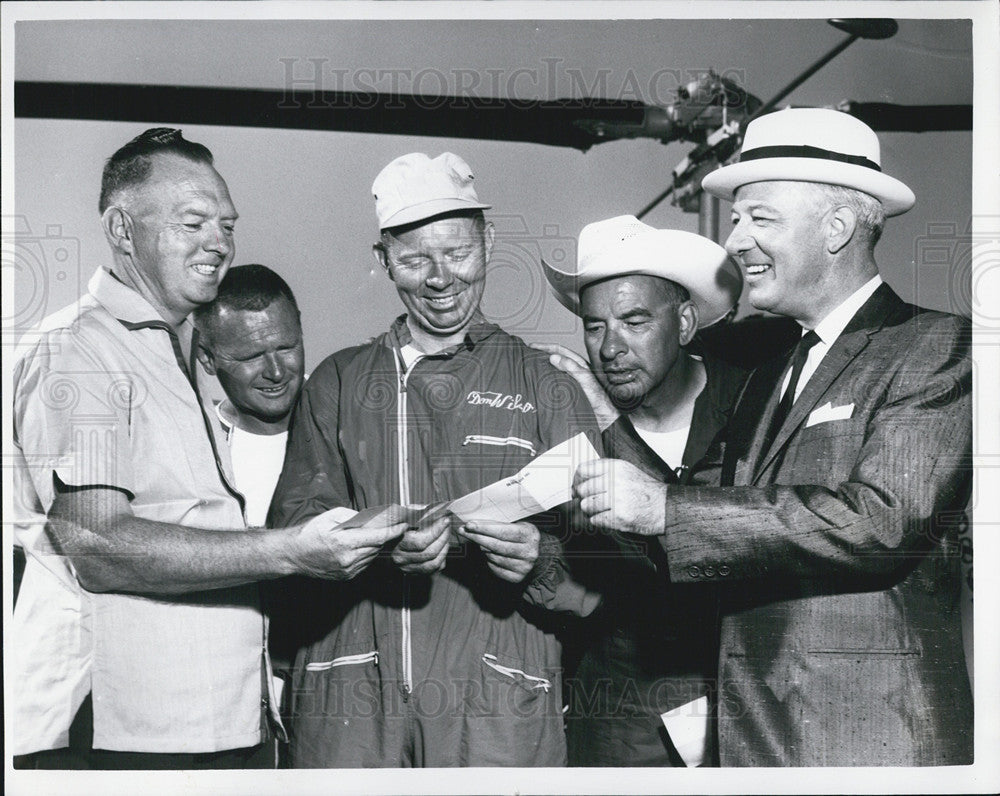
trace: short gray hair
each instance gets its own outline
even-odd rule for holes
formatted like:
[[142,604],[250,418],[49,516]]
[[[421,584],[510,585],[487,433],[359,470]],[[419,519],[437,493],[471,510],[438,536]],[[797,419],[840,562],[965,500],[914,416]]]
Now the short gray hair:
[[861,191],[843,186],[819,183],[809,183],[815,191],[831,206],[847,206],[855,213],[858,225],[867,242],[869,250],[873,250],[882,234],[886,216],[882,203],[874,197]]
[[107,161],[103,170],[99,204],[99,210],[101,214],[111,205],[116,195],[122,191],[141,184],[148,178],[152,169],[152,156],[159,154],[171,154],[213,167],[213,156],[209,149],[201,144],[184,139],[180,129],[168,128],[151,128],[136,137],[116,151]]

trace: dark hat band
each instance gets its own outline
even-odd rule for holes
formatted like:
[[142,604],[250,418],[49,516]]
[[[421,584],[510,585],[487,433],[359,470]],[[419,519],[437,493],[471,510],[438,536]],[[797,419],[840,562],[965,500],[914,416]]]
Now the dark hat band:
[[811,158],[837,161],[872,169],[881,173],[880,166],[866,157],[846,154],[807,145],[778,145],[761,147],[745,151],[740,154],[739,162],[744,162],[767,158],[795,157],[800,158]]

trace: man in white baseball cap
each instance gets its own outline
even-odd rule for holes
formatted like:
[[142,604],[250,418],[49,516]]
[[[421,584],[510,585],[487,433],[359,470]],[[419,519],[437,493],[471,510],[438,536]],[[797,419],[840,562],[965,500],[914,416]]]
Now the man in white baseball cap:
[[[705,237],[684,231],[655,229],[628,215],[588,224],[579,235],[577,267],[570,273],[543,262],[543,270],[558,301],[582,318],[589,363],[559,346],[539,346],[552,353],[552,363],[577,377],[604,428],[603,439],[607,454],[631,462],[655,479],[675,484],[704,454],[723,423],[747,372],[718,358],[691,356],[686,349],[701,325],[709,326],[730,313],[739,298],[743,278],[723,248]],[[569,689],[568,741],[570,765],[632,766],[711,765],[713,761],[711,719],[718,637],[714,603],[701,592],[671,590],[643,557],[623,555],[610,541],[599,556],[578,556],[577,569],[593,564],[593,572],[578,571],[577,576],[604,595],[601,610],[580,627],[580,661]]]
[[672,587],[688,584],[722,584],[719,727],[722,766],[956,765],[972,761],[972,700],[963,653],[957,591],[958,547],[950,541],[971,492],[971,330],[967,319],[906,305],[879,277],[874,252],[885,217],[905,212],[915,201],[907,186],[881,172],[879,142],[872,129],[847,114],[824,109],[792,109],[760,117],[748,125],[739,162],[710,173],[702,183],[707,191],[732,201],[733,230],[725,246],[744,272],[751,305],[795,319],[804,331],[792,354],[754,371],[734,408],[717,458],[721,466],[694,476],[695,485],[664,485],[627,462],[607,460],[580,466],[574,489],[593,525],[612,531],[646,535],[660,543]]
[[[434,158],[415,152],[392,161],[376,178],[372,188],[381,235],[374,256],[396,288],[406,312],[376,340],[330,355],[309,378],[293,417],[285,466],[272,503],[272,522],[318,514],[325,506],[367,509],[393,503],[424,505],[456,499],[516,473],[536,455],[584,431],[600,444],[592,412],[576,382],[550,365],[547,358],[487,320],[479,309],[495,235],[474,189],[472,169],[451,152]],[[291,757],[295,767],[348,767],[563,766],[566,762],[561,689],[561,650],[544,607],[586,614],[597,602],[566,579],[557,536],[567,530],[563,516],[513,523],[471,522],[455,528],[447,517],[408,530],[390,553],[354,582],[336,589],[314,589],[307,599],[309,635],[294,666]]]

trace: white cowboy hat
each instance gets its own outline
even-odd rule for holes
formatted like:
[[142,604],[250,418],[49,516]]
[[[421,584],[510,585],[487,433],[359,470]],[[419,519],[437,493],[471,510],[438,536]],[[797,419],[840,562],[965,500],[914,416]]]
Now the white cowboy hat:
[[372,186],[372,192],[376,201],[376,212],[380,229],[409,224],[449,212],[487,209],[491,206],[480,202],[473,185],[474,176],[470,166],[460,157],[448,151],[432,159],[424,153],[411,153],[392,160],[376,177]]
[[699,326],[704,327],[717,322],[731,310],[740,296],[743,281],[741,273],[721,246],[702,236],[687,231],[655,229],[628,214],[586,225],[579,235],[576,270],[572,272],[560,270],[542,260],[543,271],[557,299],[573,313],[580,314],[580,291],[589,284],[607,278],[631,275],[648,275],[671,280],[687,289],[699,312]]
[[761,181],[786,180],[824,183],[856,189],[874,197],[882,203],[887,217],[904,213],[914,205],[915,195],[905,184],[881,172],[880,147],[876,134],[867,124],[844,112],[819,108],[794,108],[767,114],[751,121],[746,129],[739,161],[710,172],[702,181],[702,188],[715,196],[731,200],[739,186]]

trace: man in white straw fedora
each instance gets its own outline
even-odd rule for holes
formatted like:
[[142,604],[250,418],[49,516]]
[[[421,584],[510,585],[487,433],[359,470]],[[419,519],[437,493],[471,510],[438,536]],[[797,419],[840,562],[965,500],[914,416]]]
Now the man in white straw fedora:
[[905,304],[879,277],[873,252],[885,217],[908,211],[915,199],[907,186],[881,172],[878,137],[866,125],[840,111],[795,108],[760,117],[748,125],[739,162],[708,174],[702,187],[734,202],[727,249],[743,270],[752,306],[796,319],[804,332],[790,357],[756,368],[735,405],[715,466],[694,479],[699,485],[665,485],[624,461],[604,460],[580,466],[574,484],[582,509],[599,529],[647,536],[659,543],[671,584],[720,584],[722,592],[719,686],[719,747],[722,766],[964,765],[972,761],[972,700],[964,661],[957,594],[959,569],[952,535],[971,491],[971,327],[966,319]]
[[[695,357],[686,351],[699,328],[719,321],[733,309],[743,287],[740,272],[721,246],[692,232],[655,229],[627,215],[588,224],[580,233],[576,269],[568,273],[543,262],[543,270],[559,302],[582,318],[589,363],[560,346],[538,346],[552,353],[552,362],[578,379],[604,428],[603,440],[607,454],[630,462],[664,483],[679,483],[685,473],[702,458],[723,423],[747,372],[715,356]],[[635,766],[708,765],[713,764],[711,720],[718,638],[715,602],[700,589],[672,589],[641,552],[623,555],[609,539],[602,556],[580,556],[576,563],[581,578],[604,596],[600,611],[579,627],[579,663],[568,689],[571,698],[567,730],[570,765]]]

